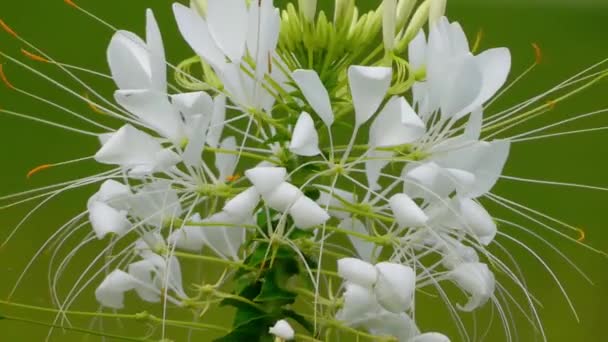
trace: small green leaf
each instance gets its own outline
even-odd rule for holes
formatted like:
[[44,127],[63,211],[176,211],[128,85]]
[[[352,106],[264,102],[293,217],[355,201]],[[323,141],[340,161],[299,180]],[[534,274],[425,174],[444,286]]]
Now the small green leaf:
[[307,320],[304,316],[300,315],[294,311],[286,309],[287,310],[283,310],[283,316],[294,320],[309,332],[312,333],[314,332],[314,324],[313,324]]

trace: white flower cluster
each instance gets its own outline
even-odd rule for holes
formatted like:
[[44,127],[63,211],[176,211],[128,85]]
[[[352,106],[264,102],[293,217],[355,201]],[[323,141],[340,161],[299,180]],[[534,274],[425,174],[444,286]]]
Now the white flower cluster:
[[[130,32],[117,31],[108,48],[108,61],[117,87],[115,101],[128,112],[123,128],[100,136],[102,147],[94,157],[98,162],[119,167],[120,182],[110,178],[88,202],[89,219],[97,237],[138,235],[134,247],[138,260],[110,273],[96,290],[97,299],[103,306],[122,309],[124,293],[133,290],[146,302],[160,302],[162,298],[180,306],[188,297],[183,288],[180,266],[175,249],[200,254],[205,247],[224,260],[244,261],[242,246],[256,229],[266,232],[267,227],[257,227],[256,213],[272,211],[280,217],[279,223],[267,236],[286,240],[293,229],[315,231],[311,242],[322,242],[328,229],[345,233],[353,244],[353,256],[338,260],[338,275],[344,280],[337,320],[370,333],[415,342],[450,341],[438,333],[421,334],[413,318],[416,290],[451,280],[471,297],[459,310],[474,311],[493,298],[496,279],[488,266],[481,261],[497,233],[497,225],[477,199],[488,193],[498,180],[509,153],[509,140],[482,140],[483,106],[503,87],[511,67],[508,49],[493,49],[474,56],[460,26],[435,13],[427,39],[421,30],[409,44],[409,69],[414,78],[408,93],[394,91],[397,77],[391,65],[349,65],[342,77],[347,86],[336,91],[317,70],[293,67],[288,55],[277,53],[282,17],[271,1],[209,0],[199,9],[173,5],[181,34],[207,67],[206,76],[222,86],[204,91],[168,93],[167,68],[161,35],[153,14],[148,11],[145,41]],[[351,139],[344,147],[337,144],[338,125],[351,122]],[[282,323],[270,330],[286,339],[293,339],[293,331]],[[421,258],[430,254],[440,255],[441,262],[425,266]],[[384,26],[395,32],[395,19],[385,17]],[[259,164],[242,162],[248,153]],[[360,136],[369,138],[366,144],[357,146]],[[316,189],[318,196],[309,195],[306,189]],[[314,20],[314,7],[305,17]],[[287,164],[293,159],[301,162],[294,167]],[[294,181],[303,174],[305,182]]]

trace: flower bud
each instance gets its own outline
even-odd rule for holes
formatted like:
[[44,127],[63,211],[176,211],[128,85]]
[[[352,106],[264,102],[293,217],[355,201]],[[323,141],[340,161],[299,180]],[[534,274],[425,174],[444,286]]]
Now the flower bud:
[[396,0],[384,0],[382,9],[383,13],[383,40],[386,51],[391,51],[394,47],[395,43],[396,21]]
[[409,43],[418,33],[427,21],[429,17],[429,13],[430,3],[435,0],[427,0],[418,7],[411,19],[403,37],[398,43],[396,50],[400,51],[404,51]]
[[269,329],[269,333],[275,336],[279,339],[285,341],[293,340],[295,336],[295,332],[294,330],[287,321],[283,320],[280,320],[276,322],[274,326]]
[[442,17],[445,15],[447,0],[431,0],[430,6],[429,19],[429,25],[432,26]]
[[207,7],[207,0],[190,0],[190,5],[191,9],[197,12],[202,18],[206,17]]
[[354,0],[335,0],[334,20],[334,24],[337,30],[340,30],[342,25],[350,24],[352,21],[352,17],[354,13],[355,9],[355,5]]
[[396,28],[397,32],[401,32],[404,28],[408,20],[412,14],[417,1],[415,0],[399,0],[396,10]]
[[305,19],[309,22],[314,22],[316,13],[317,1],[318,0],[299,0],[298,5],[301,12],[304,16]]

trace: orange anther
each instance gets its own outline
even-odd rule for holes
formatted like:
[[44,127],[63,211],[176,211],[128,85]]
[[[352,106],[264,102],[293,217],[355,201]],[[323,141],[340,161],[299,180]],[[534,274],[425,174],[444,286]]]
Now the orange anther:
[[238,174],[234,174],[236,175],[233,175],[226,177],[226,180],[229,182],[233,182],[241,178],[242,177]]
[[22,54],[28,58],[29,58],[35,61],[47,63],[49,63],[51,62],[47,59],[43,57],[30,52],[24,49],[21,49]]
[[35,174],[39,172],[50,168],[54,166],[51,164],[43,164],[31,170],[27,173],[27,179],[29,179]]
[[88,93],[85,92],[83,95],[87,100],[87,103],[90,108],[96,113],[105,115],[107,113],[101,110],[94,102],[90,100]]
[[577,229],[578,231],[580,236],[579,237],[577,240],[579,242],[584,242],[586,238],[586,234],[584,230],[579,228]]
[[543,57],[542,51],[540,47],[537,43],[532,43],[532,47],[534,48],[535,54],[535,64],[541,64]]
[[15,89],[15,88],[8,80],[3,70],[3,66],[4,65],[0,64],[0,79],[4,82],[7,87],[11,89]]
[[10,28],[1,18],[0,21],[0,27],[2,27],[6,32],[15,37],[18,37],[17,33]]
[[78,6],[71,0],[64,0],[65,3],[70,6],[76,8],[78,8]]

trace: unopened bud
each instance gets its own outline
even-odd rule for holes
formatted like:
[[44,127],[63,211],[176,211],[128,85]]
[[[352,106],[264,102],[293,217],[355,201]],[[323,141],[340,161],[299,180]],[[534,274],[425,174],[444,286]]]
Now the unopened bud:
[[429,12],[430,4],[435,0],[427,0],[419,6],[412,17],[407,28],[403,37],[398,43],[396,50],[400,51],[404,51],[410,42],[418,33],[424,25],[428,20],[429,16]]
[[300,11],[303,13],[305,19],[309,22],[314,22],[316,13],[317,4],[317,0],[299,0],[299,3],[298,1]]
[[207,7],[207,0],[190,0],[190,5],[191,9],[196,11],[200,16],[204,18],[206,17]]
[[334,24],[338,30],[341,29],[341,26],[350,24],[352,21],[352,17],[354,13],[355,9],[355,5],[354,0],[335,0],[334,20]]
[[397,32],[401,32],[404,28],[408,20],[412,14],[415,5],[418,0],[399,0],[397,7],[397,17],[396,28]]
[[447,0],[432,0],[430,6],[429,21],[429,25],[432,26],[442,17],[445,15],[446,10]]
[[395,43],[396,21],[396,0],[383,0],[383,40],[386,51],[390,51],[393,50]]

